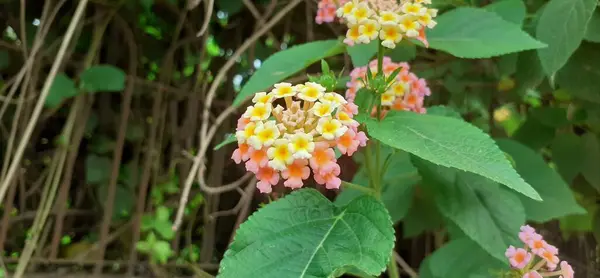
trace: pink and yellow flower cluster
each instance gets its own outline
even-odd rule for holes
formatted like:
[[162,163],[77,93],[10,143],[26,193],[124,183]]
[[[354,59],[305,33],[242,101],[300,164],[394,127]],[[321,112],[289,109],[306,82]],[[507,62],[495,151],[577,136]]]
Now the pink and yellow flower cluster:
[[337,11],[339,7],[345,4],[351,0],[321,0],[318,4],[317,14],[314,21],[318,24],[327,23],[333,22],[335,20]]
[[511,267],[516,270],[524,278],[558,277],[561,278],[574,278],[574,271],[567,261],[560,261],[558,254],[558,249],[554,246],[546,242],[541,235],[536,232],[535,229],[527,225],[521,227],[519,235],[520,240],[524,243],[524,248],[518,248],[511,246],[506,250],[505,255],[509,260]]
[[[431,92],[425,80],[417,77],[414,73],[410,72],[410,66],[406,63],[395,63],[388,57],[383,57],[383,72],[386,78],[400,67],[400,71],[387,91],[381,95],[381,103],[385,110],[399,110],[412,111],[425,114],[426,110],[423,106],[425,96],[429,96]],[[356,68],[350,73],[351,79],[347,84],[346,99],[351,102],[354,102],[357,91],[365,86],[364,81],[369,68],[372,74],[376,76],[378,69],[377,60],[373,60],[367,66]]]
[[400,1],[392,0],[362,0],[342,1],[331,0],[327,1],[321,1],[316,19],[317,23],[334,21],[331,13],[334,5],[340,6],[336,11],[336,15],[346,23],[348,28],[345,41],[348,45],[361,44],[366,44],[379,38],[382,46],[393,49],[404,38],[415,38],[421,40],[427,47],[428,45],[425,35],[425,28],[434,28],[437,22],[433,19],[437,16],[437,9],[431,9],[426,6],[431,3],[431,0],[404,0]]
[[295,85],[288,83],[275,84],[273,90],[268,93],[264,92],[257,93],[252,100],[253,105],[248,108],[238,121],[236,136],[238,146],[231,158],[238,164],[244,162],[247,170],[254,173],[258,180],[257,187],[261,193],[270,193],[273,186],[278,184],[281,177],[285,180],[282,185],[294,189],[301,188],[312,172],[315,181],[329,189],[338,189],[341,183],[339,176],[341,170],[336,158],[334,147],[344,154],[351,156],[361,146],[366,146],[367,138],[364,132],[358,131],[359,123],[352,118],[358,113],[358,106],[348,102],[342,96],[334,92],[326,92],[325,88],[318,83],[309,82]]

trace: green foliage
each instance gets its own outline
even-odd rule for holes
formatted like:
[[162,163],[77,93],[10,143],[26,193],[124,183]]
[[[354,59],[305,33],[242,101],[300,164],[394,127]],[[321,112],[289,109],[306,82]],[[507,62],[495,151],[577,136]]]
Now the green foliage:
[[508,245],[512,243],[518,232],[520,227],[525,221],[525,211],[518,197],[513,193],[502,188],[494,182],[480,176],[458,170],[435,165],[420,159],[416,159],[415,164],[422,175],[424,185],[430,187],[429,191],[434,192],[436,205],[443,216],[451,223],[459,228],[461,232],[479,245],[491,255],[501,261],[505,260],[504,253]]
[[278,52],[269,57],[261,66],[250,78],[239,93],[235,98],[233,104],[238,105],[246,98],[262,90],[264,90],[276,83],[287,78],[301,70],[322,59],[342,53],[345,49],[344,44],[338,40],[326,40],[324,41],[317,41],[291,47],[291,48]]
[[367,65],[373,58],[376,54],[378,50],[378,41],[373,41],[368,44],[357,44],[353,46],[347,47],[347,51],[352,61],[353,67],[361,67]]
[[598,94],[597,83],[600,76],[600,50],[596,44],[587,43],[583,43],[572,56],[567,63],[556,75],[556,83],[573,96],[580,99],[597,103],[600,103],[600,94]]
[[218,277],[320,277],[336,277],[347,271],[349,267],[354,267],[370,275],[378,275],[384,270],[392,250],[394,239],[392,224],[384,205],[371,197],[366,196],[355,199],[343,208],[335,206],[318,192],[312,189],[302,189],[266,206],[254,214],[237,230],[234,240],[222,260]]
[[474,241],[465,238],[453,240],[437,250],[422,263],[420,269],[420,277],[425,278],[473,278],[496,277],[496,273],[500,270],[507,269],[506,265],[499,262],[484,251]]
[[388,145],[408,152],[429,161],[442,166],[451,167],[478,174],[500,183],[535,200],[540,200],[539,194],[517,174],[505,157],[488,135],[470,124],[454,118],[431,115],[424,115],[408,112],[392,112],[387,115],[384,121],[378,122],[370,118],[366,123],[370,135]]
[[96,65],[85,70],[80,76],[80,85],[81,89],[91,93],[98,92],[114,92],[123,90],[125,85],[125,73],[119,68],[109,65]]
[[585,34],[587,25],[597,4],[598,0],[550,0],[543,10],[537,24],[536,35],[537,38],[548,45],[548,48],[539,49],[538,52],[544,72],[549,76],[553,75],[566,64],[569,57],[573,54],[580,44]]
[[502,0],[500,1],[496,1],[488,5],[484,6],[484,9],[488,11],[494,12],[500,16],[503,20],[514,23],[521,27],[526,15],[526,8],[525,3],[521,0]]
[[63,73],[59,73],[55,78],[52,84],[48,95],[45,102],[45,106],[51,108],[56,108],[66,99],[73,97],[77,95],[77,90],[74,83],[67,75]]
[[174,255],[174,253],[170,246],[169,242],[157,239],[154,233],[150,232],[143,242],[142,240],[136,244],[136,249],[141,252],[150,255],[151,261],[163,264],[167,263],[168,259]]
[[559,174],[548,166],[541,156],[530,149],[514,141],[507,139],[499,139],[497,142],[501,149],[510,155],[515,163],[515,167],[520,175],[539,193],[543,201],[536,201],[519,196],[524,207],[528,220],[532,220],[538,222],[544,222],[567,215],[585,213],[585,212],[576,202],[568,186],[562,179]]
[[164,206],[159,206],[156,210],[154,217],[148,215],[144,215],[142,219],[142,224],[141,229],[145,232],[150,231],[154,231],[158,233],[162,238],[169,240],[173,239],[174,233],[172,229],[173,224],[170,220],[170,212],[168,208]]
[[584,35],[584,39],[591,42],[600,43],[600,9],[596,9],[588,23],[585,36]]
[[112,163],[110,159],[106,157],[94,155],[88,155],[85,162],[86,170],[86,182],[89,184],[98,184],[107,183],[110,176],[111,166],[112,168]]
[[427,36],[431,48],[445,51],[457,57],[466,58],[484,58],[532,49],[543,48],[544,44],[532,38],[517,25],[506,21],[494,13],[482,9],[466,7],[461,7],[442,14],[437,18],[438,24],[435,28],[428,31]]

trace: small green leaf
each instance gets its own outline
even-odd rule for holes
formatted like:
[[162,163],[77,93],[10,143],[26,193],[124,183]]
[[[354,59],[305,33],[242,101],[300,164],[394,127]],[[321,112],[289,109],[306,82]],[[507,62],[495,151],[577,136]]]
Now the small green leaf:
[[276,53],[266,59],[259,69],[253,74],[233,101],[233,105],[238,105],[248,97],[260,91],[268,88],[274,84],[291,76],[301,70],[322,59],[342,53],[345,48],[345,44],[337,40],[313,41],[305,44],[294,46],[290,48]]
[[543,147],[551,143],[555,136],[556,129],[543,124],[537,119],[533,117],[529,117],[514,133],[512,138],[529,147],[535,150],[538,150]]
[[86,182],[89,184],[100,184],[108,182],[112,165],[112,161],[106,157],[94,155],[88,155],[85,162],[86,168]]
[[356,44],[353,46],[347,47],[347,51],[352,61],[353,67],[361,67],[367,65],[374,57],[378,50],[378,46],[379,40],[374,40],[367,44]]
[[170,216],[170,212],[168,208],[164,206],[161,206],[157,208],[156,213],[156,218],[157,220],[168,221]]
[[214,151],[218,150],[227,145],[232,143],[237,142],[237,139],[234,134],[227,134],[224,140],[220,143],[216,145],[213,149]]
[[525,223],[525,211],[517,195],[502,188],[498,184],[480,176],[458,170],[435,165],[424,160],[416,158],[414,162],[423,178],[423,185],[430,188],[429,190],[434,193],[436,204],[439,210],[446,219],[459,228],[461,232],[479,245],[492,256],[501,261],[505,260],[504,252],[509,244],[513,243],[519,231],[519,227]]
[[336,207],[315,189],[301,189],[290,194],[283,198],[271,203],[252,215],[237,231],[234,239],[220,264],[219,278],[229,278],[260,277],[264,278],[277,277],[338,277],[351,266],[370,275],[379,275],[385,268],[392,250],[394,239],[394,234],[390,218],[383,204],[372,197],[365,196],[357,198],[344,207]]
[[163,238],[167,240],[172,240],[175,234],[173,230],[173,225],[170,221],[166,220],[156,220],[154,223],[153,227],[156,232]]
[[561,68],[566,64],[569,58],[579,46],[585,34],[588,23],[598,2],[597,0],[550,0],[544,8],[539,19],[537,24],[536,37],[549,46],[547,48],[539,49],[538,53],[543,69],[548,76],[552,76]]
[[168,259],[173,256],[173,251],[169,242],[160,240],[162,241],[158,241],[153,245],[152,246],[152,252],[153,258],[157,260],[159,263],[163,264],[167,263]]
[[493,12],[497,14],[503,19],[509,22],[517,24],[519,26],[521,26],[526,15],[526,8],[525,3],[521,0],[502,0],[500,1],[496,1],[484,7],[485,10]]
[[393,62],[406,62],[411,61],[415,59],[417,54],[417,48],[415,44],[414,44],[404,40],[397,44],[395,48],[386,52],[386,56],[390,57]]
[[523,178],[537,190],[544,201],[534,201],[520,196],[527,215],[527,219],[539,222],[544,222],[567,215],[585,213],[585,211],[577,204],[569,187],[562,179],[557,172],[550,168],[539,154],[515,141],[507,139],[498,139],[497,142],[501,149],[510,155],[513,159],[516,165],[516,169]]
[[77,95],[77,91],[74,83],[67,75],[63,73],[59,73],[55,78],[52,84],[48,95],[45,101],[45,106],[51,108],[57,108],[64,100]]
[[111,65],[96,65],[98,66],[93,66],[84,71],[80,76],[80,85],[82,89],[92,93],[97,92],[110,92],[123,91],[125,84],[125,73],[119,68],[115,67]]
[[461,120],[454,118],[408,112],[390,112],[382,122],[369,118],[366,123],[370,136],[390,146],[403,150],[439,165],[455,168],[480,175],[502,184],[535,200],[540,200],[539,194],[517,174],[504,155],[489,136],[479,129]]
[[145,232],[150,230],[153,229],[154,225],[154,219],[149,215],[143,215],[141,221],[141,230]]
[[[421,278],[473,278],[496,277],[505,277],[496,275],[499,270],[508,270],[507,265],[499,262],[488,254],[474,242],[466,237],[461,239],[453,240],[447,243],[424,260],[420,267],[419,272]],[[466,256],[470,259],[465,260]]]
[[[467,7],[460,7],[440,15],[437,19],[438,24],[435,28],[428,30],[427,38],[431,48],[444,51],[461,58],[486,58],[532,49],[542,48],[546,45],[534,39],[526,33],[517,25],[506,21],[496,14],[482,9]],[[477,21],[477,25],[472,23]]]
[[139,241],[141,242],[137,242],[136,246],[136,250],[137,250],[143,253],[149,253],[151,249],[151,245],[148,242],[144,241]]
[[403,221],[403,234],[404,238],[411,238],[417,236],[426,231],[435,230],[442,227],[444,223],[443,218],[436,205],[432,193],[426,194],[421,186],[414,190],[422,194],[415,194],[410,207]]

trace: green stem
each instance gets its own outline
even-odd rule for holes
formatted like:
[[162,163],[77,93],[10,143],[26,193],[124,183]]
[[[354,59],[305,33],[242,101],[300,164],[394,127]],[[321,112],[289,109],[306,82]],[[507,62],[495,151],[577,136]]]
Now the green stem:
[[394,257],[393,253],[390,257],[390,260],[388,264],[388,270],[387,268],[388,276],[391,278],[400,278],[398,267],[394,258]]
[[357,190],[369,195],[376,196],[376,192],[372,189],[371,188],[355,184],[344,181],[342,181],[342,186],[345,188]]

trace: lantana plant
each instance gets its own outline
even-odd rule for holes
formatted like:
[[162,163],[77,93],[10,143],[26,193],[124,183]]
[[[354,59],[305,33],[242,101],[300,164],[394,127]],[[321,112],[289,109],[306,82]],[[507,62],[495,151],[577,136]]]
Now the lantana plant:
[[[421,230],[445,225],[451,228],[435,230],[439,249],[422,265],[423,277],[484,277],[493,271],[515,277],[573,277],[573,270],[567,262],[558,260],[558,250],[547,243],[530,226],[522,226],[520,236],[525,248],[509,247],[503,255],[506,243],[526,220],[522,202],[528,202],[528,208],[539,206],[541,195],[514,169],[515,161],[506,154],[513,147],[509,144],[500,150],[497,143],[480,129],[462,120],[457,112],[443,107],[426,109],[427,97],[433,94],[426,80],[418,76],[407,62],[395,61],[389,53],[403,40],[428,47],[427,30],[436,27],[437,10],[429,7],[429,0],[321,0],[315,20],[319,24],[339,22],[348,27],[345,37],[335,41],[312,42],[286,50],[267,60],[249,80],[236,101],[249,97],[252,101],[239,117],[235,134],[236,147],[231,157],[238,164],[243,164],[245,170],[254,174],[258,191],[270,197],[281,197],[263,207],[240,226],[220,265],[219,277],[338,277],[346,273],[362,276],[377,276],[387,269],[389,277],[400,278],[397,261],[403,262],[394,251],[394,222],[405,217],[409,208],[416,211],[411,221],[438,221],[422,224]],[[375,47],[372,53],[359,53],[368,57],[348,72],[331,70],[324,59],[371,42]],[[321,59],[321,73],[309,77],[307,82],[292,84],[284,79],[297,72],[296,58],[309,65]],[[470,269],[478,273],[455,273],[452,265],[459,257],[462,264],[471,259],[446,253],[462,245],[480,248],[469,252],[480,254],[472,264],[459,270]],[[357,158],[362,177],[343,181],[339,175],[346,170],[338,163],[343,155]],[[307,187],[331,190],[338,196],[333,203],[318,191]],[[418,177],[406,187],[405,173]],[[404,212],[391,211],[408,201]],[[404,271],[416,277],[415,271],[402,264]],[[512,213],[522,215],[508,221],[503,219]],[[450,234],[450,243],[443,245],[446,233]],[[429,268],[433,265],[450,264],[436,269]],[[489,266],[481,266],[481,261],[489,262]],[[493,229],[490,233],[478,229]],[[347,79],[341,83],[343,73]]]

